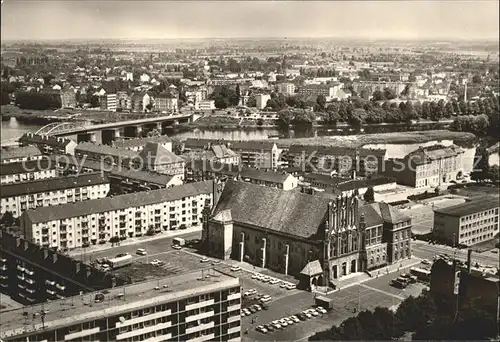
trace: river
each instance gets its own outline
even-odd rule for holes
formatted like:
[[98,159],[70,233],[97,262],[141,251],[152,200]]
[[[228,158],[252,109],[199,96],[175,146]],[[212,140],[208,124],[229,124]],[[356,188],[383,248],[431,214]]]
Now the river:
[[[266,140],[271,135],[289,138],[296,138],[320,136],[328,136],[349,135],[356,134],[353,130],[346,127],[323,127],[302,126],[291,129],[267,128],[223,129],[197,129],[190,131],[177,131],[169,128],[164,132],[168,135],[182,140],[188,138],[224,139],[225,140]],[[36,132],[42,125],[23,123],[16,120],[13,116],[10,120],[1,122],[1,139],[3,143],[12,142],[26,132]],[[364,127],[364,133],[380,133],[402,131],[407,128],[402,125],[374,125]],[[100,143],[100,134],[96,134],[97,143]],[[438,129],[437,124],[433,124],[432,129]],[[412,129],[424,129],[421,125]],[[75,140],[76,137],[69,137]]]

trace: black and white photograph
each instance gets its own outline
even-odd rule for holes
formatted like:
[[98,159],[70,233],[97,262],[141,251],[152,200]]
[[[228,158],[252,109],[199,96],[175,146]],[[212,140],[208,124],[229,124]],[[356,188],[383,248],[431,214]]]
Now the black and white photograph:
[[500,18],[498,0],[305,1],[211,0],[1,0],[0,221],[0,342],[167,341],[197,342],[310,341],[500,341],[500,174],[499,170]]

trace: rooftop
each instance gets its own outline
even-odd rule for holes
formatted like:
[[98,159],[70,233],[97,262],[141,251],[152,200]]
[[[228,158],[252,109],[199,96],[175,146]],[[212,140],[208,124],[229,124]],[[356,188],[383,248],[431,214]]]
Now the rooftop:
[[39,144],[43,144],[53,146],[57,146],[64,147],[73,141],[70,139],[44,135],[36,134],[35,134],[28,132],[23,135],[19,140],[19,141],[24,143]]
[[141,152],[139,153],[137,158],[141,159],[142,162],[148,165],[161,165],[173,163],[184,163],[184,160],[178,156],[168,150],[159,143],[147,142]]
[[[71,325],[76,323],[104,317],[113,316],[143,308],[153,306],[157,303],[164,303],[173,302],[181,299],[212,292],[217,290],[239,286],[238,279],[210,269],[139,283],[110,289],[105,293],[105,300],[99,303],[94,302],[95,293],[91,293],[28,307],[2,312],[2,319],[0,323],[0,338],[20,335],[42,329],[42,323],[39,315],[33,316],[45,309],[45,328]],[[23,312],[27,312],[27,323]]]
[[233,141],[228,144],[231,149],[234,150],[249,150],[254,151],[271,150],[276,144],[273,142],[269,142],[249,141]]
[[212,181],[204,181],[206,182],[191,183],[168,188],[128,194],[74,203],[71,203],[48,207],[41,207],[31,210],[25,211],[24,215],[28,216],[32,223],[38,223],[64,219],[77,216],[81,216],[118,210],[182,199],[184,197],[196,196],[202,194],[210,194],[214,191]]
[[26,146],[22,147],[15,147],[5,148],[1,150],[0,155],[0,160],[4,161],[5,160],[21,158],[25,158],[29,157],[40,156],[42,155],[42,153],[37,147],[33,146]]
[[127,149],[128,148],[141,147],[145,146],[148,142],[155,143],[163,144],[168,143],[173,141],[166,135],[161,135],[163,136],[153,137],[139,138],[119,140],[113,142],[113,146],[117,148]]
[[499,208],[499,196],[485,196],[480,199],[467,202],[453,206],[447,207],[445,208],[435,209],[434,212],[444,214],[446,215],[459,217],[468,215],[495,208]]
[[99,171],[95,173],[86,173],[76,176],[72,176],[44,179],[27,182],[8,184],[3,184],[0,193],[0,198],[6,198],[39,193],[55,191],[67,189],[84,187],[109,183],[108,177],[102,175]]
[[90,153],[92,154],[107,155],[126,159],[130,159],[135,157],[139,154],[137,152],[124,149],[121,149],[105,145],[98,145],[93,143],[85,142],[77,145],[75,149],[75,153],[87,154]]
[[23,162],[19,162],[4,164],[0,164],[0,175],[4,176],[7,175],[21,174],[25,173],[29,173],[42,170],[45,171],[51,169],[55,169],[55,164],[50,162],[46,159],[42,159],[40,160],[32,160]]

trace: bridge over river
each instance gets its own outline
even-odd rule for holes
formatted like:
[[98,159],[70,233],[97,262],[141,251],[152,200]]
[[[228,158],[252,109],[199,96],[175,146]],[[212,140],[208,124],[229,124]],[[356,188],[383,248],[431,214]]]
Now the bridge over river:
[[103,144],[107,144],[121,136],[128,137],[137,137],[144,129],[148,130],[155,129],[163,133],[163,128],[175,124],[186,122],[192,122],[194,114],[175,114],[177,115],[159,116],[133,120],[122,121],[93,125],[87,125],[83,122],[57,122],[51,123],[39,129],[35,134],[49,135],[58,137],[77,136],[77,142],[90,141],[96,141],[96,134],[101,131],[101,140]]

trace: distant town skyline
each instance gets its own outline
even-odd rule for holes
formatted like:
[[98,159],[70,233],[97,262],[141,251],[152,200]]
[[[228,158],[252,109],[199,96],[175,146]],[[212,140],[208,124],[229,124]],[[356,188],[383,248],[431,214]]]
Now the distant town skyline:
[[435,39],[466,40],[498,40],[499,1],[366,1],[352,2],[250,1],[184,1],[42,1],[5,0],[2,5],[1,18],[1,40],[61,40],[84,39],[159,39],[273,37],[297,37],[424,40]]

